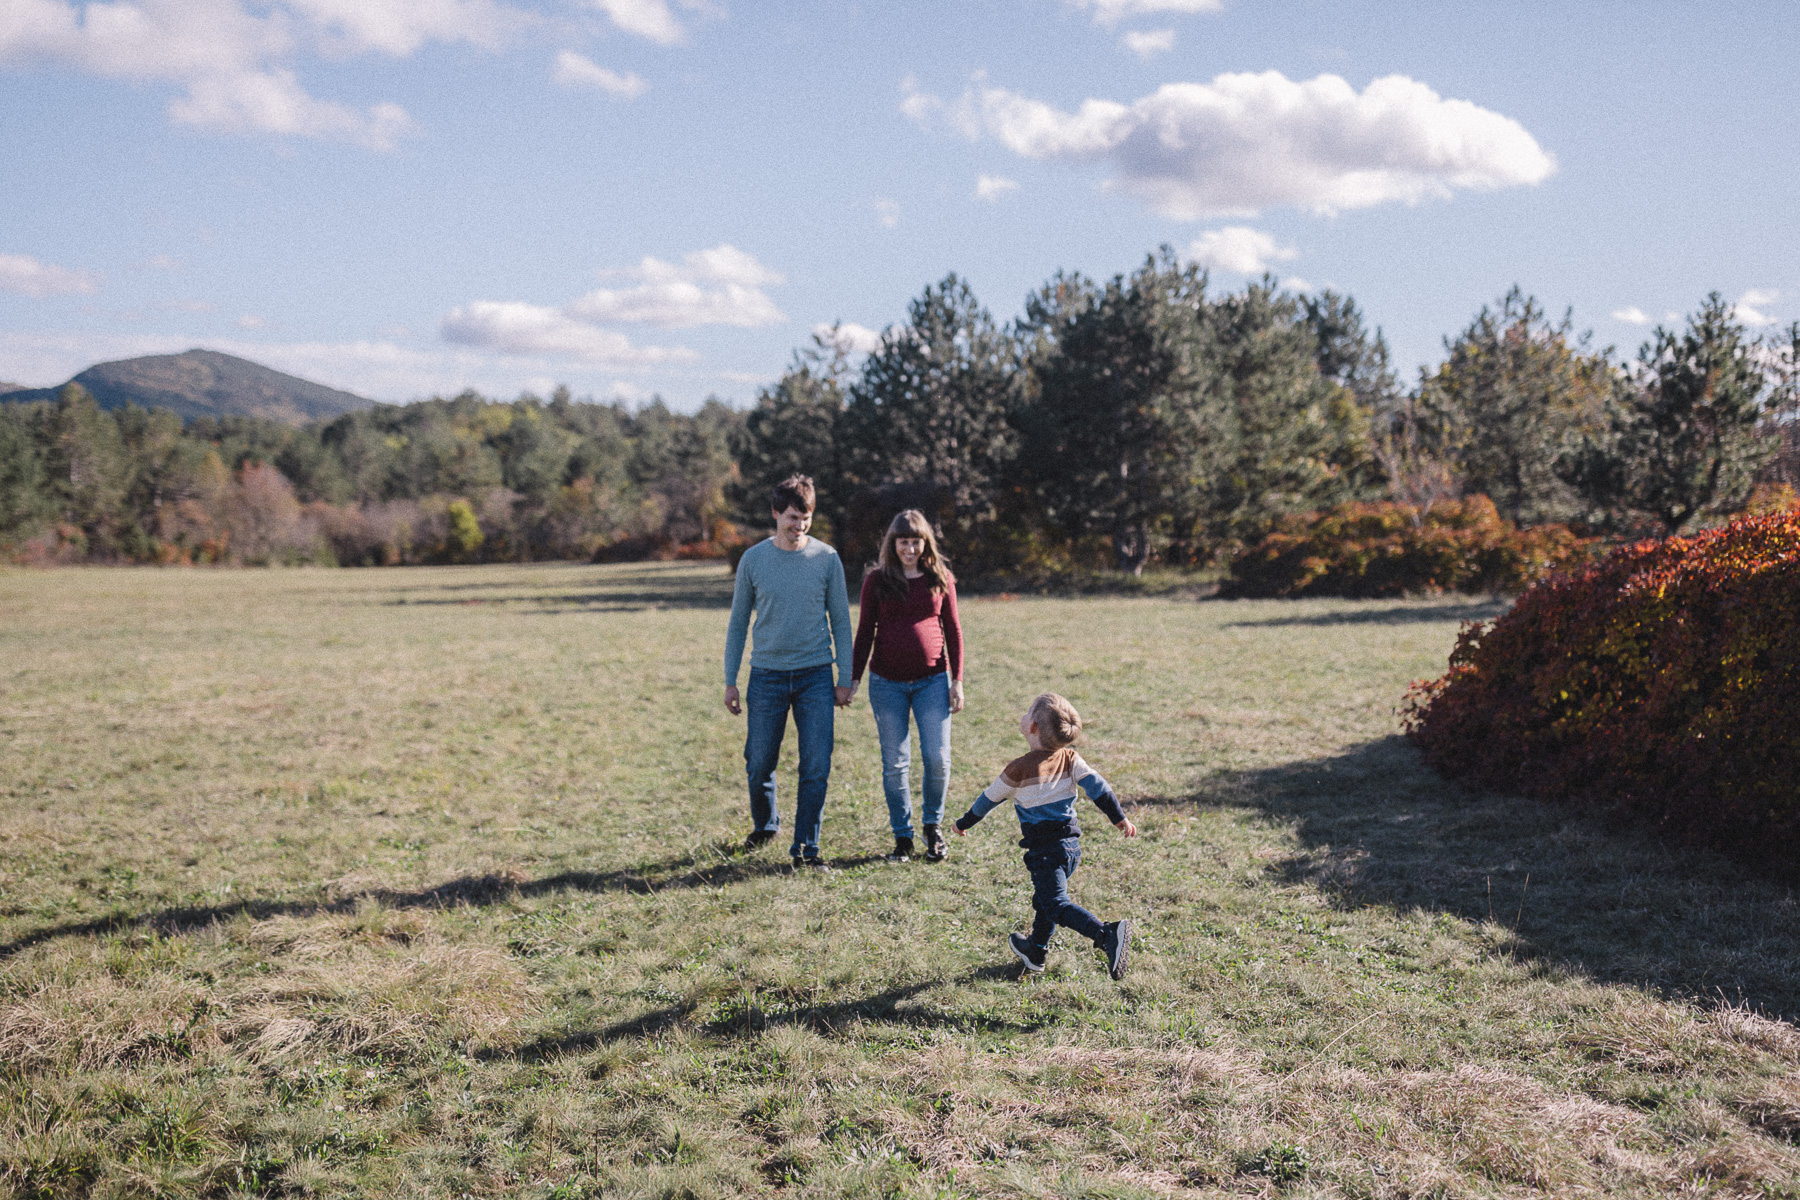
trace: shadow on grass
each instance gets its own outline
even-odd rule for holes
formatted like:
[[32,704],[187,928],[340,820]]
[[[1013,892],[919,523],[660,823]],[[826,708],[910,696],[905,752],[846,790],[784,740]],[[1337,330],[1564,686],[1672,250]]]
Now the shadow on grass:
[[1507,611],[1510,606],[1506,601],[1482,601],[1452,605],[1375,607],[1376,602],[1363,601],[1368,607],[1305,615],[1277,617],[1228,623],[1225,628],[1324,627],[1346,625],[1398,625],[1433,622],[1490,620]]
[[710,594],[694,589],[612,589],[590,593],[543,595],[519,595],[475,598],[441,597],[397,599],[377,602],[384,607],[479,606],[511,607],[532,614],[551,614],[573,612],[633,612],[651,609],[728,609],[731,602],[731,592],[728,586]]
[[1200,804],[1256,810],[1295,830],[1301,849],[1267,868],[1284,882],[1321,888],[1341,908],[1376,906],[1447,913],[1472,921],[1492,920],[1517,931],[1514,952],[1522,958],[1575,970],[1597,980],[1638,986],[1667,997],[1742,1004],[1791,1020],[1800,1015],[1800,903],[1792,886],[1713,854],[1666,847],[1640,831],[1615,826],[1596,814],[1522,799],[1466,793],[1427,770],[1406,740],[1396,735],[1332,757],[1214,778],[1192,797],[1139,800],[1144,805]]
[[[740,992],[706,996],[663,1007],[602,1027],[574,1030],[539,1038],[515,1048],[491,1048],[478,1052],[478,1058],[536,1061],[588,1050],[607,1043],[655,1038],[682,1025],[714,1038],[744,1037],[783,1027],[801,1027],[823,1035],[835,1035],[860,1022],[1015,1036],[1036,1032],[1058,1022],[1057,1014],[1029,1004],[1017,1013],[988,1007],[969,1009],[939,1007],[916,998],[948,982],[963,986],[977,981],[1016,980],[1020,974],[1014,966],[981,968],[952,980],[936,978],[891,987],[869,995],[810,1001],[786,992]],[[712,1019],[695,1022],[695,1017],[703,1009],[713,1010]]]
[[[211,906],[181,906],[140,914],[121,912],[102,917],[41,928],[0,943],[0,960],[58,937],[87,936],[137,929],[153,930],[166,936],[188,932],[243,915],[259,921],[278,916],[306,917],[350,913],[370,901],[393,909],[482,906],[567,891],[596,893],[621,892],[644,895],[701,888],[718,888],[766,877],[794,873],[787,855],[745,856],[734,841],[664,861],[609,871],[565,871],[533,880],[510,874],[465,875],[430,888],[411,890],[372,888],[318,901],[247,900]],[[828,860],[833,869],[844,870],[885,861],[880,855]]]
[[381,607],[436,607],[470,605],[518,606],[529,612],[637,611],[649,608],[694,609],[729,608],[734,580],[720,563],[717,570],[700,573],[637,568],[588,568],[606,573],[574,580],[548,580],[538,584],[512,577],[502,580],[469,580],[452,583],[405,585],[384,590],[390,598],[372,599],[367,591],[343,592],[347,599]]

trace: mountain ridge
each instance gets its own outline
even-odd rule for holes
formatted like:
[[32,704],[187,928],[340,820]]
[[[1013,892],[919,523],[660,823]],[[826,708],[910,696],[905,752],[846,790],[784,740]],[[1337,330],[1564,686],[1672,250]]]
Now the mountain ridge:
[[[372,400],[280,372],[252,361],[224,353],[196,348],[179,354],[147,356],[95,364],[67,381],[85,387],[102,409],[120,409],[128,404],[169,409],[187,421],[199,417],[252,416],[297,425],[372,406]],[[52,388],[0,388],[0,404],[55,399],[63,384]]]

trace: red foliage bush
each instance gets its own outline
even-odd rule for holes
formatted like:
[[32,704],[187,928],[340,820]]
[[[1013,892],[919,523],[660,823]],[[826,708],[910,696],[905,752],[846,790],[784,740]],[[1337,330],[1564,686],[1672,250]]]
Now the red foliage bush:
[[1792,866],[1800,846],[1800,511],[1739,518],[1728,527],[1689,537],[1630,545],[1583,569],[1541,581],[1490,627],[1465,627],[1442,679],[1415,684],[1407,702],[1407,732],[1437,771],[1484,787],[1547,798],[1594,801],[1649,824],[1672,841],[1706,845]]
[[1350,503],[1319,512],[1284,518],[1260,542],[1237,555],[1230,563],[1230,577],[1220,593],[1228,597],[1289,597],[1307,595],[1378,597],[1446,591],[1516,591],[1580,553],[1585,544],[1563,525],[1517,529],[1501,518],[1486,495],[1424,508],[1395,503]]

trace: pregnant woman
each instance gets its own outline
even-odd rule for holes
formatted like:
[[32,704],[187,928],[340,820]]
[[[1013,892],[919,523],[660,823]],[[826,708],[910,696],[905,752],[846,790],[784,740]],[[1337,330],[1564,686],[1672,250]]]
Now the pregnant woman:
[[910,509],[897,514],[885,534],[877,563],[864,577],[853,659],[853,689],[868,669],[870,701],[881,746],[884,791],[896,844],[889,861],[906,862],[915,852],[911,812],[909,717],[917,723],[924,771],[921,811],[926,859],[935,863],[947,857],[947,846],[939,830],[946,798],[950,761],[951,714],[963,709],[963,656],[954,580],[940,555],[930,524],[921,511]]

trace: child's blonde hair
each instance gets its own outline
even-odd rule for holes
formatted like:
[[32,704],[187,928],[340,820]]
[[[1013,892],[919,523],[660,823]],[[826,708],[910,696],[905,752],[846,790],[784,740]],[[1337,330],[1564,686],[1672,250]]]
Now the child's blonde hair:
[[1029,710],[1030,721],[1037,727],[1039,739],[1045,749],[1054,750],[1070,745],[1078,739],[1083,728],[1080,714],[1067,699],[1055,693],[1045,692],[1034,699]]

